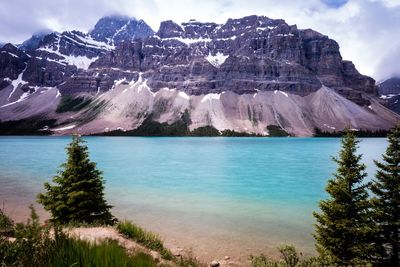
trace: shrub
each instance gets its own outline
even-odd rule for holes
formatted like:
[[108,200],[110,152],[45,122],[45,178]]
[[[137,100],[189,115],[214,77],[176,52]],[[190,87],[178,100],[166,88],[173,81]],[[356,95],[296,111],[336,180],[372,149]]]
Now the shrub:
[[76,266],[87,267],[91,266],[102,267],[112,267],[116,266],[135,267],[154,267],[158,265],[151,256],[143,253],[139,253],[131,255],[115,241],[109,240],[94,243],[70,237],[63,233],[61,228],[57,227],[53,228],[53,235],[50,231],[50,228],[40,226],[38,217],[32,206],[31,208],[31,216],[25,225],[22,223],[15,225],[15,240],[11,241],[8,237],[0,236],[0,266],[8,266],[29,267],[33,266],[50,267],[65,267]]

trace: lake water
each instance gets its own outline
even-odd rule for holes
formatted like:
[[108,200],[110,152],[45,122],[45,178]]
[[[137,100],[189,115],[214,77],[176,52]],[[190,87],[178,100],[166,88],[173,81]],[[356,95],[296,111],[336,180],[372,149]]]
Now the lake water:
[[[340,139],[334,138],[152,138],[127,137],[86,137],[92,160],[98,163],[98,168],[103,171],[106,182],[106,197],[114,207],[113,212],[120,218],[131,219],[145,227],[161,234],[168,244],[189,248],[206,259],[226,255],[235,256],[243,259],[252,253],[271,253],[276,246],[285,243],[293,244],[306,253],[313,253],[314,249],[312,212],[318,209],[318,201],[326,196],[324,189],[327,181],[336,167],[329,157],[337,155],[340,148]],[[66,157],[64,148],[70,141],[71,137],[0,137],[0,200],[11,215],[19,220],[27,214],[27,206],[35,201],[36,194],[40,192],[45,181],[49,181]],[[368,167],[369,177],[374,173],[373,159],[380,159],[386,145],[385,138],[362,139],[359,151]]]

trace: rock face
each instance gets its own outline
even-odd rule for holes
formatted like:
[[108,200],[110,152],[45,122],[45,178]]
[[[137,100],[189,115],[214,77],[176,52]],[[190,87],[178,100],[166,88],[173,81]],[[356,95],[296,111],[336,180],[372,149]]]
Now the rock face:
[[[399,119],[395,115],[384,112],[376,101],[378,92],[374,79],[360,74],[351,62],[342,60],[337,42],[311,29],[302,30],[281,20],[276,20],[261,16],[250,16],[238,19],[229,19],[225,24],[205,23],[192,20],[186,23],[178,24],[170,20],[162,22],[156,34],[143,20],[117,16],[101,18],[89,33],[74,31],[47,34],[35,50],[23,50],[8,44],[0,50],[0,89],[8,99],[0,99],[0,120],[25,117],[15,113],[15,108],[32,110],[31,114],[38,115],[33,106],[25,107],[44,87],[48,91],[56,93],[58,103],[62,96],[90,98],[93,104],[85,111],[85,123],[80,120],[73,125],[82,124],[81,133],[93,133],[121,125],[126,129],[138,127],[146,117],[152,115],[157,121],[171,123],[179,119],[186,109],[191,113],[191,129],[211,124],[218,129],[229,129],[266,134],[265,127],[271,124],[278,125],[295,135],[311,135],[315,127],[330,131],[338,130],[352,124],[354,128],[371,129],[389,128]],[[45,116],[56,118],[59,123],[70,123],[71,118],[56,113],[52,104]],[[335,108],[335,100],[339,94],[346,102],[342,110]],[[95,107],[99,109],[99,104],[102,108],[90,116],[86,116]],[[276,93],[291,96],[287,98],[276,98]],[[129,96],[143,100],[143,102],[125,98]],[[370,126],[364,120],[368,117],[371,122]],[[132,89],[138,91],[134,94],[128,94]],[[327,103],[325,108],[319,103]]]
[[25,51],[31,51],[35,50],[40,47],[40,45],[44,37],[51,33],[48,31],[42,31],[44,32],[40,32],[33,35],[29,39],[25,41],[21,44],[17,46],[19,48]]
[[380,98],[383,100],[385,105],[390,109],[399,114],[400,114],[400,78],[398,77],[394,77],[384,81],[378,85]]
[[136,39],[142,39],[150,36],[154,34],[153,30],[142,20],[135,20],[137,19],[121,16],[109,16],[102,18],[98,21],[93,30],[90,31],[89,34],[94,40],[106,43],[112,45],[119,44],[123,42],[132,41]]
[[395,95],[400,94],[400,77],[393,77],[382,82],[378,85],[379,93],[380,96],[385,95]]
[[359,74],[352,63],[342,60],[337,43],[326,36],[311,30],[300,30],[295,26],[290,26],[282,20],[273,20],[266,17],[250,16],[240,19],[231,19],[222,25],[192,21],[179,25],[171,21],[162,22],[159,31],[153,37],[120,45],[93,64],[92,68],[104,68],[111,67],[140,72],[144,72],[144,77],[149,79],[149,86],[156,91],[165,87],[179,89],[190,94],[219,93],[227,90],[242,93],[254,92],[258,90],[265,91],[282,90],[292,92],[304,96],[319,89],[322,84],[333,88],[346,97],[362,105],[369,102],[362,97],[362,93],[376,94],[375,81],[371,78]]

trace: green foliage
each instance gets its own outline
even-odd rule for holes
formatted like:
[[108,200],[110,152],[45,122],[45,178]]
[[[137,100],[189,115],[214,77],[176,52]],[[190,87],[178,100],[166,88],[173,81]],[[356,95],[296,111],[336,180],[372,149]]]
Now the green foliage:
[[96,100],[92,102],[91,102],[79,117],[79,122],[82,123],[86,123],[91,121],[97,117],[105,108],[107,105],[107,101],[103,100]]
[[270,137],[286,137],[290,135],[283,129],[279,126],[275,125],[268,125],[267,128],[268,132]]
[[226,129],[228,130],[225,130],[221,131],[221,136],[228,137],[265,137],[265,136],[258,134],[242,132],[235,132],[237,131]]
[[13,226],[12,233],[14,241],[10,241],[8,236],[0,235],[0,266],[44,266],[43,262],[48,256],[50,245],[52,241],[50,234],[49,228],[44,228],[39,225],[39,219],[32,205],[30,207],[31,211],[31,215],[26,224],[20,223]]
[[59,104],[57,107],[56,111],[57,113],[72,112],[80,111],[91,103],[91,100],[83,97],[75,97],[68,95],[63,95]]
[[279,262],[276,261],[263,254],[256,256],[251,255],[250,258],[251,266],[254,267],[278,267]]
[[5,236],[9,235],[13,233],[14,224],[13,220],[6,215],[2,209],[0,209],[0,235],[5,235]]
[[219,136],[221,135],[219,131],[215,128],[212,126],[204,126],[202,127],[201,127],[194,129],[191,133],[192,136],[207,137]]
[[119,245],[116,241],[106,240],[94,243],[69,237],[62,232],[60,228],[54,228],[53,234],[50,233],[49,228],[41,227],[38,222],[38,216],[31,206],[31,217],[26,224],[18,224],[15,228],[15,240],[11,241],[3,236],[0,236],[0,266],[8,266],[29,267],[33,266],[50,267],[67,267],[74,266],[89,267],[93,266],[100,267],[114,267],[118,266],[133,267],[154,267],[158,265],[151,256],[143,253],[139,253],[132,255],[128,254],[124,248]]
[[161,239],[158,235],[151,232],[145,230],[139,226],[131,222],[127,221],[117,223],[117,228],[119,232],[128,238],[133,240],[149,249],[159,252],[163,258],[169,260],[173,259],[173,255],[169,250],[165,248]]
[[104,196],[104,182],[101,171],[98,170],[95,163],[90,161],[87,147],[79,136],[73,136],[73,140],[67,147],[67,161],[61,165],[62,170],[60,170],[58,175],[53,177],[54,186],[46,182],[44,186],[47,192],[38,195],[38,202],[43,204],[44,208],[51,213],[53,222],[64,224],[72,222],[83,223],[94,223],[111,224],[115,221],[109,210],[112,207],[106,203]]
[[177,259],[175,261],[176,266],[181,267],[195,267],[206,266],[198,261],[194,256],[190,254],[189,256],[181,257],[180,257]]
[[115,240],[107,240],[94,244],[87,241],[73,238],[69,238],[62,234],[57,237],[55,241],[46,263],[44,266],[55,266],[59,267],[80,266],[102,266],[106,267],[125,266],[140,267],[138,266],[149,267],[155,267],[156,263],[151,256],[143,253],[139,253],[132,256],[128,255],[124,248],[119,245]]
[[400,266],[400,233],[400,149],[400,125],[390,132],[387,139],[389,144],[383,157],[383,162],[375,161],[377,168],[376,178],[371,185],[371,189],[374,194],[372,199],[373,209],[373,217],[376,223],[378,234],[377,234],[380,251],[380,263],[389,266]]
[[279,251],[283,260],[288,267],[296,267],[300,259],[294,246],[290,246],[286,245],[278,248]]
[[251,255],[250,258],[251,266],[254,267],[311,267],[332,266],[330,265],[324,265],[322,260],[319,258],[303,258],[302,255],[297,252],[294,246],[285,245],[278,248],[280,255],[280,260],[275,260],[263,254],[256,256]]
[[[386,130],[378,130],[374,131],[368,130],[359,130],[354,132],[355,136],[360,137],[386,137],[388,133],[388,131]],[[314,131],[314,137],[343,137],[346,133],[346,131],[342,131],[326,132],[318,128],[315,128]]]
[[98,135],[113,136],[185,136],[208,137],[220,136],[231,137],[262,137],[262,135],[242,132],[237,132],[233,130],[225,130],[221,131],[221,132],[214,127],[209,125],[209,126],[198,127],[192,131],[189,130],[189,126],[191,123],[189,111],[186,109],[179,120],[170,124],[166,123],[161,123],[154,121],[154,117],[152,114],[146,117],[146,118],[139,127],[133,130],[129,130],[125,131],[121,130],[117,130],[105,132]]
[[0,122],[0,135],[48,135],[52,133],[51,131],[47,130],[46,126],[51,128],[56,123],[56,119],[49,119],[37,117],[33,117],[31,118],[14,121],[8,121]]
[[339,165],[333,179],[329,180],[326,189],[330,196],[327,200],[320,201],[319,205],[321,210],[320,213],[313,212],[317,220],[315,237],[318,245],[332,256],[333,260],[340,265],[354,265],[370,259],[374,253],[374,246],[371,242],[374,231],[374,225],[370,218],[370,204],[367,190],[368,184],[362,182],[367,175],[365,171],[365,165],[361,163],[361,155],[355,155],[359,142],[353,133],[348,131],[341,141],[342,147],[339,154],[339,158],[332,158]]
[[137,136],[184,136],[188,134],[188,129],[187,125],[183,120],[179,120],[175,122],[170,124],[166,123],[160,123],[152,120],[151,116],[147,117],[141,125],[136,129],[130,132],[130,135]]

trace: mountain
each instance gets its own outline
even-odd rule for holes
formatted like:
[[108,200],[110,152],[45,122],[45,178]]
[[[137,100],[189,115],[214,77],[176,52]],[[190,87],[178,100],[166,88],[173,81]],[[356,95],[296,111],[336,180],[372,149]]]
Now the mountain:
[[1,48],[7,43],[2,42],[0,42],[0,48]]
[[93,30],[90,31],[89,34],[93,39],[97,41],[104,42],[111,45],[116,45],[121,43],[125,41],[133,41],[134,39],[138,39],[145,38],[154,34],[154,31],[142,20],[136,20],[135,18],[131,18],[123,16],[108,16],[100,19],[96,24]]
[[32,35],[29,39],[25,40],[22,44],[16,46],[19,48],[25,51],[31,51],[35,50],[40,47],[40,45],[42,41],[45,36],[51,33],[50,29],[45,31],[39,32],[35,34]]
[[180,24],[169,20],[162,22],[156,33],[142,20],[117,16],[101,18],[89,33],[74,31],[46,35],[34,51],[23,51],[12,45],[0,49],[0,76],[3,80],[0,84],[0,120],[4,122],[22,120],[53,121],[47,125],[36,124],[57,134],[76,132],[83,134],[92,134],[117,130],[143,132],[152,131],[161,127],[187,127],[191,130],[202,127],[211,126],[217,129],[268,135],[272,126],[297,136],[312,136],[316,128],[329,132],[342,130],[347,127],[371,131],[387,129],[400,122],[399,116],[382,105],[377,87],[373,79],[359,73],[352,62],[343,60],[337,42],[311,29],[298,29],[296,25],[288,25],[284,20],[268,18],[264,16],[250,16],[238,19],[229,19],[225,24],[205,23],[194,20]]
[[380,97],[384,102],[385,100],[385,105],[390,109],[394,111],[399,114],[400,114],[400,78],[398,77],[393,77],[382,82],[378,85]]

